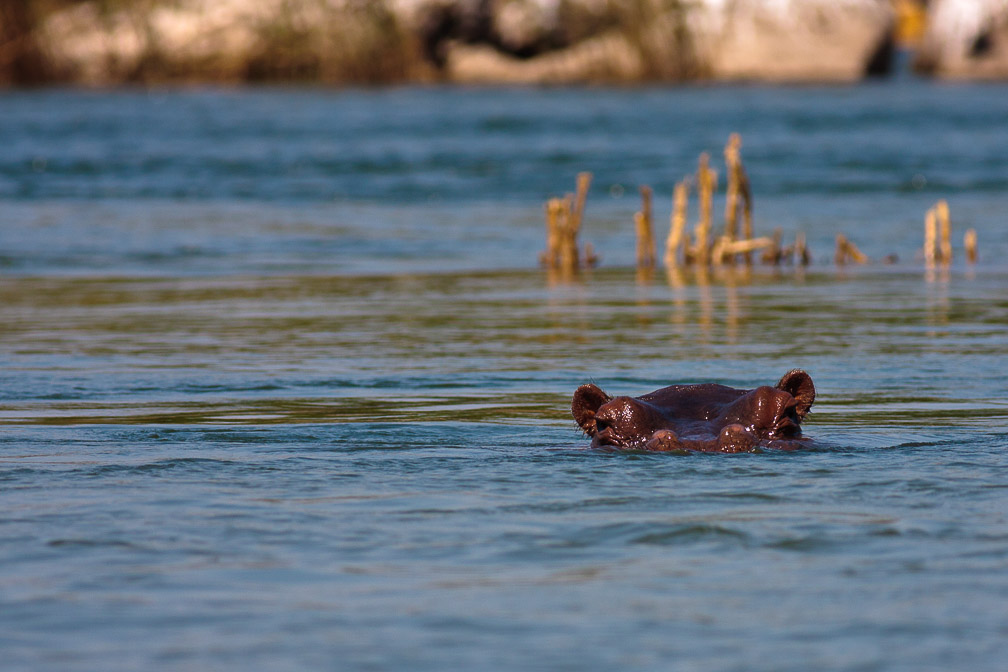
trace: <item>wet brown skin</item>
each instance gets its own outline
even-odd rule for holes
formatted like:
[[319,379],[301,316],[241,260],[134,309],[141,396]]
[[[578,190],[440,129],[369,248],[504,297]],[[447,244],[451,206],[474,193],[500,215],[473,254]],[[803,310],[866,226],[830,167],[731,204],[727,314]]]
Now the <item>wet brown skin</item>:
[[579,425],[592,440],[592,447],[609,447],[659,451],[746,452],[762,447],[792,450],[804,446],[800,426],[815,400],[815,389],[811,378],[804,370],[796,369],[785,374],[775,386],[764,386],[749,390],[740,390],[717,384],[672,385],[638,397],[611,397],[595,384],[584,384],[575,391],[572,403],[572,414]]

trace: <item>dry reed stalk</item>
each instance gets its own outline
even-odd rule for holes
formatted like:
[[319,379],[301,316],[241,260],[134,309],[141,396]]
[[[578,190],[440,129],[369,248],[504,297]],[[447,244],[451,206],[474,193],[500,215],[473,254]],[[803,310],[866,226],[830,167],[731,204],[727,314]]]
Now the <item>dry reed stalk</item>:
[[[739,213],[739,200],[742,200],[742,210],[743,228],[741,234],[741,239],[752,239],[753,235],[752,224],[752,196],[749,180],[742,161],[740,152],[742,143],[739,133],[732,133],[724,150],[726,165],[726,186],[725,235],[732,241],[739,239],[738,225]],[[746,264],[752,264],[751,253],[744,253],[744,260]]]
[[730,240],[725,234],[721,236],[717,237],[710,251],[710,263],[717,265],[724,263],[725,255],[725,249]]
[[[740,189],[743,199],[743,225],[742,236],[746,239],[752,239],[753,234],[752,215],[752,197],[748,178],[740,163],[741,174],[740,183]],[[751,253],[744,252],[744,262],[749,266],[752,262]]]
[[778,227],[774,229],[772,240],[772,245],[764,251],[761,257],[761,261],[765,264],[775,265],[780,265],[783,253],[781,245],[782,235],[782,230]]
[[927,212],[925,216],[924,243],[924,256],[926,265],[930,267],[934,265],[936,261],[937,243],[937,228],[935,207],[931,207]]
[[773,238],[767,237],[762,237],[753,239],[735,240],[730,240],[727,235],[719,237],[713,249],[711,256],[713,263],[720,264],[732,259],[737,255],[742,254],[750,254],[755,251],[760,250],[768,250],[773,248],[775,243]]
[[652,213],[652,201],[653,191],[648,185],[642,185],[639,189],[642,201],[642,207],[641,211],[650,222]]
[[[540,256],[540,260],[547,268],[558,269],[567,273],[574,273],[581,264],[577,239],[583,219],[587,195],[593,175],[587,171],[577,175],[577,194],[566,194],[563,199],[555,198],[549,200],[546,205],[547,248]],[[590,245],[586,245],[584,263],[592,267],[598,259]]]
[[868,259],[853,242],[849,241],[843,234],[837,234],[836,241],[835,263],[838,265],[845,265],[848,261],[852,261],[858,264],[863,264],[867,263]]
[[559,266],[563,271],[572,272],[578,268],[579,264],[577,242],[577,223],[574,218],[573,211],[572,195],[568,195],[563,199],[559,199],[559,217],[560,243]]
[[575,237],[580,229],[586,204],[586,199],[593,176],[591,172],[582,172],[577,174],[576,183],[576,196],[574,196],[572,211],[572,225]]
[[717,188],[717,172],[709,168],[709,155],[705,152],[700,155],[697,176],[700,215],[695,230],[695,245],[692,256],[695,261],[700,264],[708,264],[710,255],[710,244],[709,239],[711,227],[711,221],[714,192]]
[[739,180],[740,152],[741,140],[739,134],[732,133],[724,149],[724,155],[726,166],[726,196],[725,219],[725,236],[731,241],[738,237],[737,227],[738,219]]
[[799,232],[796,236],[794,247],[794,254],[795,260],[803,266],[809,266],[811,259],[811,255],[807,246],[805,234],[803,232]]
[[728,244],[726,248],[726,253],[730,255],[741,254],[748,254],[760,250],[772,249],[775,243],[772,237],[751,238],[734,241]]
[[670,232],[666,242],[665,264],[668,269],[677,265],[679,248],[684,245],[684,232],[687,215],[689,184],[689,180],[683,180],[676,184],[674,189],[673,208],[670,224]]
[[541,264],[549,268],[555,268],[559,265],[560,255],[560,244],[561,235],[559,217],[560,219],[560,199],[549,199],[545,205],[547,236],[547,246],[545,251],[540,254],[539,258]]
[[642,209],[634,215],[637,237],[637,245],[636,256],[637,266],[643,268],[654,267],[656,258],[655,245],[652,230],[652,189],[646,185],[639,188],[642,200]]
[[975,264],[977,260],[977,235],[975,229],[969,228],[964,235],[964,246],[968,264]]
[[949,208],[946,201],[943,199],[938,201],[935,207],[935,211],[938,222],[940,239],[939,238],[940,260],[942,264],[949,264],[952,260],[952,248],[950,236],[951,232]]

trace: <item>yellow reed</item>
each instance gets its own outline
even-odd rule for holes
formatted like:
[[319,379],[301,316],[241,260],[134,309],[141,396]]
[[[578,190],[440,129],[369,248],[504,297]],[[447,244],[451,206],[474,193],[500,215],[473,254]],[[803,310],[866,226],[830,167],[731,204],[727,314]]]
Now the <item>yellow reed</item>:
[[934,206],[939,228],[939,240],[940,260],[942,264],[951,264],[952,258],[951,232],[949,206],[943,198]]
[[782,231],[780,227],[776,227],[773,233],[771,246],[766,249],[761,257],[761,261],[766,264],[776,265],[780,265],[783,253],[781,245],[782,237]]
[[852,261],[858,264],[865,264],[868,260],[867,256],[863,254],[857,246],[843,235],[838,233],[836,240],[835,263],[838,265],[845,265],[848,261]]
[[699,202],[699,218],[695,230],[695,245],[692,256],[698,264],[708,264],[710,252],[710,236],[713,201],[713,195],[717,188],[717,172],[709,167],[709,155],[705,152],[700,155],[696,179],[697,179]]
[[811,254],[807,246],[806,239],[804,232],[797,232],[794,247],[794,256],[796,262],[803,266],[809,266],[811,259]]
[[541,264],[549,268],[554,268],[559,265],[561,232],[559,219],[560,217],[560,199],[553,198],[547,201],[545,205],[547,237],[547,241],[546,250],[540,254],[539,258]]
[[654,266],[656,257],[654,240],[652,232],[652,189],[646,185],[640,187],[642,202],[641,210],[634,215],[637,237],[636,263],[638,267],[649,268]]
[[677,265],[679,248],[684,245],[684,232],[687,215],[689,188],[689,180],[682,180],[674,187],[673,210],[670,220],[670,231],[666,242],[665,261],[666,268],[671,268]]
[[933,207],[927,211],[925,216],[924,239],[924,257],[926,265],[930,267],[934,265],[936,261],[937,245],[937,225],[935,208]]
[[762,237],[753,239],[735,240],[730,240],[728,236],[720,236],[712,249],[711,258],[713,263],[717,264],[721,264],[731,260],[737,255],[742,254],[750,254],[755,251],[762,250],[771,250],[774,246],[774,239],[770,237]]
[[726,193],[725,220],[725,236],[731,241],[737,238],[739,183],[740,152],[741,140],[739,134],[732,133],[724,149],[724,155],[726,166]]
[[577,223],[573,214],[573,198],[568,194],[564,199],[559,199],[558,216],[560,236],[559,257],[559,266],[563,271],[572,272],[579,267],[579,257],[576,237],[577,233]]
[[585,209],[587,196],[593,176],[591,172],[582,172],[577,174],[576,183],[576,194],[573,199],[573,203],[571,213],[571,227],[573,228],[575,239],[580,229],[582,222]]
[[972,264],[976,263],[978,254],[977,249],[977,235],[975,229],[969,228],[964,235],[964,247],[968,263]]
[[[561,270],[568,273],[576,271],[581,263],[577,239],[581,227],[588,192],[593,175],[587,171],[577,174],[577,185],[576,194],[567,194],[564,199],[552,198],[546,204],[547,248],[539,257],[541,262],[548,268]],[[593,266],[597,258],[590,246],[586,246],[584,263]]]
[[[724,150],[724,155],[726,163],[726,183],[725,235],[731,241],[739,239],[738,223],[739,215],[739,200],[742,200],[742,210],[743,228],[741,234],[741,239],[752,239],[753,234],[752,225],[752,196],[749,180],[741,158],[741,136],[737,133],[732,133]],[[746,264],[752,264],[751,253],[745,252],[743,257]],[[733,254],[729,261],[735,260]]]

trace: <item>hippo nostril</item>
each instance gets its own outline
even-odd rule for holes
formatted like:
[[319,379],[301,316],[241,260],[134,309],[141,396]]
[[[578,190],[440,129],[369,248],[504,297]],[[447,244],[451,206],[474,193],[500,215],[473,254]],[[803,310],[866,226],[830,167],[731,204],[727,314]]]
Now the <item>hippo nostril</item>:
[[772,435],[778,438],[796,438],[801,436],[801,430],[799,425],[797,422],[793,422],[790,418],[785,418],[782,422],[778,423],[776,427],[772,430]]

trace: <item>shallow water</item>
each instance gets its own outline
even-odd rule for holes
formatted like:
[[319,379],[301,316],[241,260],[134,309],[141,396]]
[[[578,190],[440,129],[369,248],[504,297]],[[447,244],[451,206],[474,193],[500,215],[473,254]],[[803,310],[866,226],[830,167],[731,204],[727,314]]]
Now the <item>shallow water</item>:
[[[513,90],[34,92],[0,98],[0,443],[0,644],[6,669],[359,669],[998,670],[1008,656],[1008,387],[1008,236],[1003,225],[1008,203],[1008,88],[941,86],[910,81],[886,87]],[[818,444],[805,452],[736,455],[658,455],[590,450],[569,416],[570,393],[588,379],[615,393],[640,394],[674,382],[715,381],[742,388],[772,382],[796,365],[812,373],[819,395],[805,428]],[[631,269],[636,184],[654,185],[661,219],[672,183],[738,129],[756,198],[756,230],[806,231],[816,260],[812,267],[639,274]],[[543,241],[542,200],[568,190],[582,168],[596,173],[583,235],[602,253],[602,267],[572,279],[552,277],[535,266]],[[969,225],[980,234],[981,263],[955,262],[950,269],[927,271],[917,257],[923,211],[941,196],[950,200],[957,237]],[[836,269],[829,260],[834,234],[843,231],[875,259],[898,253],[898,264]]]

